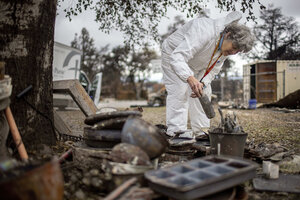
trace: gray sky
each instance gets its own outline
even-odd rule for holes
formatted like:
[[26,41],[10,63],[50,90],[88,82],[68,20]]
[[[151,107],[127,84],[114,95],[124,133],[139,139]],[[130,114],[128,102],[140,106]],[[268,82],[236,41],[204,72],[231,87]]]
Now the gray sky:
[[[122,34],[116,31],[113,31],[108,35],[98,30],[98,24],[94,20],[96,15],[91,11],[85,11],[77,16],[73,16],[71,22],[65,16],[63,9],[67,7],[73,2],[76,2],[76,0],[65,0],[60,8],[58,8],[58,16],[56,17],[55,32],[55,41],[68,45],[70,45],[70,43],[74,38],[75,33],[79,33],[84,26],[89,32],[91,37],[94,38],[96,46],[99,48],[108,44],[112,47],[123,44],[123,38]],[[294,17],[300,24],[300,0],[260,0],[266,6],[271,3],[276,7],[281,7],[283,15]],[[172,23],[173,20],[176,15],[180,15],[185,16],[185,14],[172,9],[168,11],[167,15],[169,19],[163,19],[159,25],[159,33],[165,33],[168,25]],[[209,16],[212,18],[218,18],[226,16],[229,12],[220,11],[216,6],[215,0],[210,0],[206,7],[209,11]],[[242,65],[247,63],[247,61],[241,59],[240,56],[233,56],[232,58],[236,63],[234,67],[241,75],[242,72]],[[244,14],[243,18],[240,22],[245,24],[250,27],[255,23],[246,21],[246,14]],[[256,3],[254,12],[257,17],[259,17],[259,7]],[[153,79],[158,80],[161,78],[161,75],[153,75]]]

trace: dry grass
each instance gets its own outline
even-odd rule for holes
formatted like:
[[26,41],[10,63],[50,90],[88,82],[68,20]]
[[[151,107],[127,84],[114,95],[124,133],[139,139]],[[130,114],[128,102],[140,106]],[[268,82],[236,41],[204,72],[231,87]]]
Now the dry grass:
[[[222,111],[225,114],[232,111],[236,114],[240,124],[243,127],[244,131],[248,133],[248,139],[253,140],[257,144],[262,142],[269,143],[279,143],[289,149],[293,150],[298,153],[300,153],[300,112],[287,113],[280,111],[276,109],[267,109],[245,110],[230,109],[226,109]],[[154,108],[144,108],[143,117],[145,120],[153,124],[165,124],[165,107],[156,107]],[[220,117],[218,112],[216,116],[211,122],[212,126],[217,126],[220,121]]]

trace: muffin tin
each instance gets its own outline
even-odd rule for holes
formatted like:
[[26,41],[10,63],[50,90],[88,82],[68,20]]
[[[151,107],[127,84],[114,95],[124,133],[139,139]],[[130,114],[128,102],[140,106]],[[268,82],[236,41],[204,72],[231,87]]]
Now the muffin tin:
[[202,197],[226,189],[253,178],[255,176],[256,164],[250,161],[235,158],[220,156],[209,156],[193,160],[170,167],[152,171],[145,172],[145,177],[148,181],[150,187],[154,190],[175,199],[193,199]]

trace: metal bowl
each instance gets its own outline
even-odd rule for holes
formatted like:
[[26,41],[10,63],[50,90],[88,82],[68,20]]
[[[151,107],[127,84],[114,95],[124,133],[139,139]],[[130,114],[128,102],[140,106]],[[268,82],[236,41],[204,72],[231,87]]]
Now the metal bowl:
[[121,135],[121,141],[125,143],[129,143],[138,146],[142,149],[148,154],[151,159],[158,157],[163,153],[165,152],[166,148],[168,145],[168,143],[164,136],[160,134],[160,133],[159,129],[155,126],[149,123],[138,117],[129,117],[123,127]]

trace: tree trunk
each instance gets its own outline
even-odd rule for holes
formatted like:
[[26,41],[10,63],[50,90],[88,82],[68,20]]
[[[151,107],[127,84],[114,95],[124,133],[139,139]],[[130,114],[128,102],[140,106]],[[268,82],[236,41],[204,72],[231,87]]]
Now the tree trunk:
[[[53,108],[52,85],[52,70],[53,50],[54,30],[56,11],[56,0],[13,0],[9,1],[5,0],[0,0],[0,61],[6,62],[6,73],[12,77],[13,91],[11,97],[12,102],[10,106],[17,125],[25,144],[26,148],[30,148],[35,149],[37,144],[43,143],[49,145],[55,144],[55,134],[53,131]],[[24,99],[17,99],[16,96],[18,94],[32,84],[32,89],[28,93],[24,95]]]

